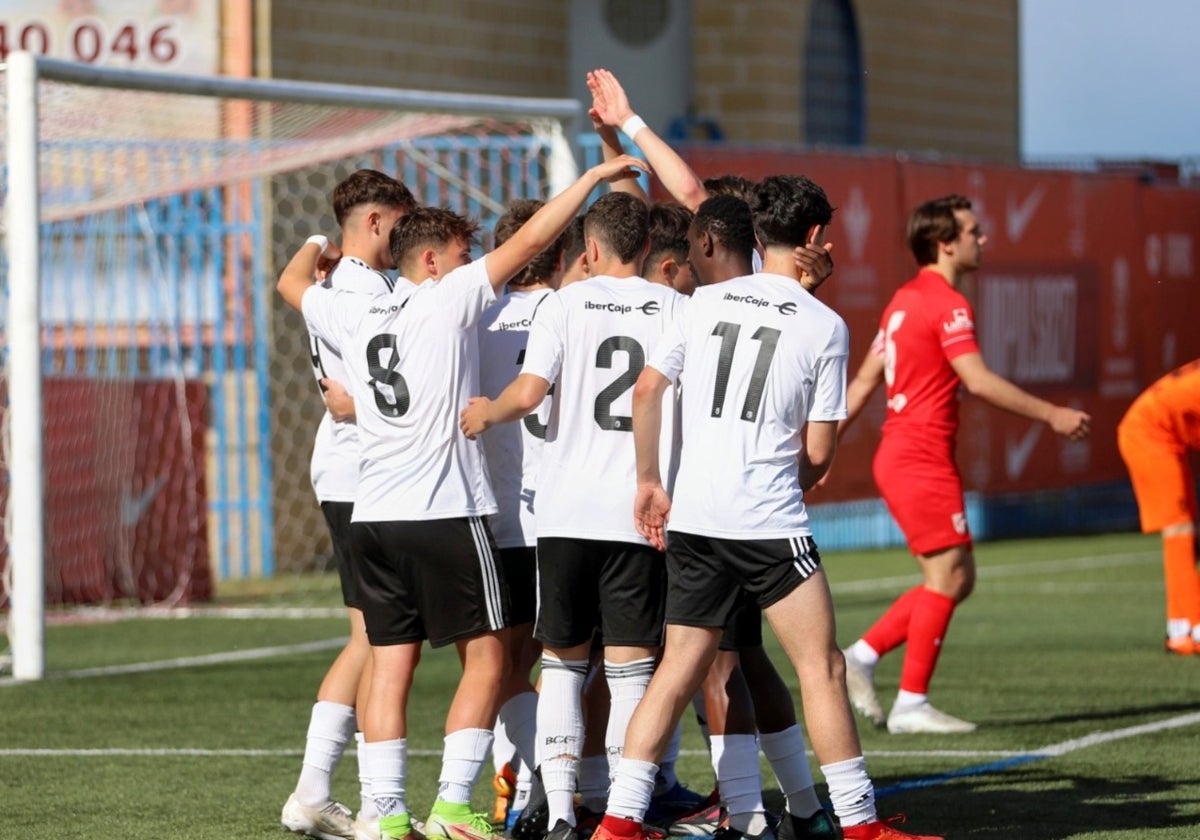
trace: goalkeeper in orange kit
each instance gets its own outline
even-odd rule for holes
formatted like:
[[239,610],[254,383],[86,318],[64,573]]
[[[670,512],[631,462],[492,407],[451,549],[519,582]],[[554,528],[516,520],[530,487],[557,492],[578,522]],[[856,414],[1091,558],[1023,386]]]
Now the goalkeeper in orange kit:
[[1188,462],[1189,450],[1200,450],[1200,359],[1194,360],[1161,378],[1135,399],[1118,426],[1118,446],[1130,475],[1139,510],[1143,533],[1162,532],[1167,622],[1166,651],[1181,655],[1200,655],[1200,577],[1196,565],[1195,525],[1197,517],[1195,480]]

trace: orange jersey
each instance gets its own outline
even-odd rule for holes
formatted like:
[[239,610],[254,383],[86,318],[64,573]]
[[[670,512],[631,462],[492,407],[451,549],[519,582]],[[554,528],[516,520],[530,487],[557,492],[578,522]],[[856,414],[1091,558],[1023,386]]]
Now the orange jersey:
[[1141,429],[1161,436],[1189,449],[1200,449],[1200,358],[1184,365],[1161,378],[1135,399],[1122,420],[1122,424],[1135,424]]

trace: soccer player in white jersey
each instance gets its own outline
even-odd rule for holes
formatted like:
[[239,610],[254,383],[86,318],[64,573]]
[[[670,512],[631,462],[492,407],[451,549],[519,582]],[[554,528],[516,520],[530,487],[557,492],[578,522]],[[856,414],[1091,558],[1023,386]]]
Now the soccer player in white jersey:
[[535,634],[544,647],[537,722],[542,780],[548,797],[550,840],[568,840],[576,835],[573,796],[583,740],[581,695],[593,633],[599,626],[605,647],[605,671],[612,698],[606,744],[611,761],[620,755],[627,723],[652,674],[662,632],[663,558],[634,528],[628,512],[633,501],[634,458],[631,422],[631,389],[646,360],[686,299],[667,286],[651,284],[638,274],[648,247],[647,206],[630,194],[613,192],[594,202],[583,221],[590,278],[547,299],[535,317],[521,375],[495,400],[473,400],[461,419],[464,432],[473,436],[496,424],[520,419],[540,404],[552,385],[556,388],[543,456],[537,510],[539,605]]
[[[537,694],[528,678],[541,650],[533,638],[533,623],[536,613],[536,563],[535,496],[551,397],[520,423],[499,425],[481,437],[499,511],[490,521],[510,592],[511,656],[513,667],[496,727],[497,794],[502,783],[509,786],[492,819],[507,820],[510,807],[514,814],[522,809],[530,793],[536,760],[535,750]],[[553,294],[562,274],[567,231],[509,281],[507,293],[484,314],[479,326],[481,393],[495,398],[521,370],[533,317],[548,295]],[[504,244],[544,204],[539,200],[524,199],[512,202],[496,224],[494,234],[496,245]],[[509,748],[501,754],[502,744]]]
[[[323,839],[353,837],[353,827],[348,809],[331,798],[331,777],[349,741],[356,735],[356,710],[364,710],[371,663],[349,533],[359,461],[359,443],[356,425],[348,422],[338,423],[327,410],[318,426],[311,462],[311,481],[330,532],[334,556],[350,621],[350,639],[325,674],[311,713],[302,768],[295,790],[282,809],[281,824],[293,832]],[[336,185],[332,195],[333,212],[342,232],[341,258],[323,282],[327,286],[366,296],[390,293],[394,281],[382,270],[395,268],[389,247],[389,234],[395,222],[416,205],[411,193],[403,184],[382,172],[360,169]],[[316,336],[310,336],[310,353],[315,375],[323,391],[331,384],[348,382],[341,354]],[[373,821],[374,805],[364,783],[359,819]],[[324,237],[317,237],[310,251],[325,250]]]
[[[780,840],[836,837],[836,829],[817,799],[802,730],[797,723],[791,694],[762,646],[762,611],[744,589],[723,631],[718,653],[702,685],[710,734],[711,758],[722,800],[671,826],[671,834],[729,836],[735,824],[748,824],[744,816],[763,811],[758,751],[760,742],[784,795],[786,808],[777,830]],[[708,286],[751,274],[755,237],[751,208],[744,200],[730,193],[712,196],[700,205],[690,228],[688,261],[699,285]]]
[[[835,452],[837,421],[845,416],[848,334],[844,320],[802,288],[792,249],[806,242],[820,243],[833,211],[822,189],[803,176],[774,176],[758,185],[754,210],[755,229],[765,250],[764,272],[697,289],[676,328],[652,356],[635,389],[634,414],[639,484],[634,514],[640,531],[660,546],[669,515],[667,630],[663,659],[629,727],[625,748],[596,840],[645,837],[640,822],[653,788],[657,757],[715,655],[722,630],[742,588],[753,593],[797,672],[808,731],[846,840],[909,837],[878,818],[845,687],[845,664],[836,643],[832,601],[808,521],[802,494],[824,475]],[[661,396],[676,379],[683,379],[683,452],[673,500],[662,482],[659,463]],[[765,819],[756,817],[731,829],[744,836],[769,834]]]
[[407,701],[422,642],[456,645],[464,671],[449,710],[439,793],[424,829],[428,836],[462,840],[489,840],[495,835],[484,816],[470,812],[470,792],[491,749],[492,731],[508,666],[505,628],[508,596],[485,517],[497,512],[479,444],[458,434],[456,416],[469,394],[479,392],[477,322],[510,277],[559,235],[594,188],[611,177],[627,177],[637,160],[626,158],[596,166],[539,211],[505,244],[472,263],[468,254],[476,226],[450,212],[421,208],[401,219],[391,233],[391,253],[404,276],[430,278],[414,287],[397,287],[391,294],[366,298],[311,284],[303,272],[284,273],[277,286],[286,303],[302,311],[313,332],[343,353],[356,406],[362,451],[352,524],[353,543],[360,565],[362,607],[374,662],[361,751],[380,818],[381,840],[401,840],[412,835],[412,826],[405,795]]

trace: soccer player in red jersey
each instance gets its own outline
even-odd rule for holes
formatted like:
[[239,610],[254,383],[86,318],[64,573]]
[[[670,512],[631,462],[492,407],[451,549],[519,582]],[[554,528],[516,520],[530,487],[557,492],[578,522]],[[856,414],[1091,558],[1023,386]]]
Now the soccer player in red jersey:
[[906,643],[899,692],[885,725],[891,733],[974,731],[975,725],[937,710],[928,702],[928,688],[954,608],[971,594],[976,578],[972,542],[965,515],[961,479],[954,461],[960,383],[972,394],[1013,413],[1046,423],[1057,433],[1078,441],[1090,433],[1090,415],[1037,398],[987,368],[976,341],[972,306],[958,289],[961,279],[979,267],[986,238],[967,198],[952,195],[924,202],[910,214],[907,242],[921,270],[896,292],[882,314],[879,332],[847,392],[848,414],[838,433],[854,420],[880,381],[886,382],[887,410],[873,469],[876,484],[921,568],[924,582],[900,596],[874,625],[846,651],[848,690],[854,707],[880,727],[886,721],[873,685],[873,671],[881,656]]

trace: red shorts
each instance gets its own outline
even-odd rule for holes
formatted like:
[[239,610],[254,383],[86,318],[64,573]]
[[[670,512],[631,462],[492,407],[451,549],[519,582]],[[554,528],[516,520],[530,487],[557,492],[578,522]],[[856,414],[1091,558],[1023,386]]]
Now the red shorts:
[[929,555],[959,545],[971,546],[972,542],[966,518],[962,483],[953,459],[953,441],[885,434],[876,453],[873,464],[874,479],[891,514],[904,534],[911,552],[915,555]]

